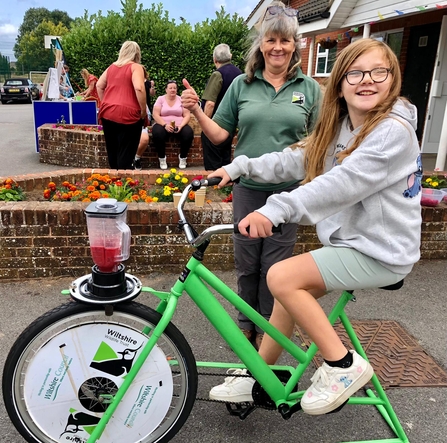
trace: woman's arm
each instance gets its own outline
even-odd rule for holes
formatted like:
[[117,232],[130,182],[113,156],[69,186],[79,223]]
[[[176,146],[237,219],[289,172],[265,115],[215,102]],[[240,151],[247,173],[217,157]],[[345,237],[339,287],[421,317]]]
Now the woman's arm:
[[140,108],[141,113],[141,117],[143,120],[146,116],[146,92],[144,82],[145,81],[143,68],[140,64],[134,63],[132,66],[132,81],[135,92]]
[[196,118],[206,136],[209,138],[212,143],[219,144],[225,141],[230,136],[229,132],[222,128],[202,111],[199,101],[199,97],[195,91],[190,85],[186,79],[183,79],[183,84],[186,88],[182,93],[182,101],[183,107],[190,111]]
[[107,85],[107,72],[108,68],[107,68],[100,77],[97,83],[96,82],[96,86],[99,98],[102,102],[104,96],[104,92]]
[[93,80],[89,83],[88,87],[82,94],[84,97],[85,98],[89,97],[93,91],[97,82],[95,81],[97,80]]
[[178,132],[179,131],[190,122],[191,114],[189,110],[183,107],[182,108],[183,120],[178,128]]

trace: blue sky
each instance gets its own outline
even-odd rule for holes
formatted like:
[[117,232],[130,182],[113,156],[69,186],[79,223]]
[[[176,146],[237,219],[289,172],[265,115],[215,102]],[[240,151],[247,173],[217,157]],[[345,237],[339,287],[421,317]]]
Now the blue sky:
[[[109,9],[118,12],[122,9],[120,0],[70,0],[66,1],[48,0],[4,0],[0,9],[0,53],[5,56],[9,56],[11,61],[15,60],[12,49],[14,45],[18,30],[26,11],[31,8],[44,7],[51,11],[57,9],[67,12],[70,17],[75,18],[83,15],[85,10],[92,14],[102,9],[104,16]],[[259,0],[169,0],[159,1],[155,0],[143,1],[138,2],[143,4],[143,8],[150,8],[152,4],[163,3],[163,9],[169,13],[169,17],[180,23],[180,16],[193,25],[206,19],[215,17],[215,13],[223,6],[226,12],[232,14],[237,13],[245,19],[257,4]]]

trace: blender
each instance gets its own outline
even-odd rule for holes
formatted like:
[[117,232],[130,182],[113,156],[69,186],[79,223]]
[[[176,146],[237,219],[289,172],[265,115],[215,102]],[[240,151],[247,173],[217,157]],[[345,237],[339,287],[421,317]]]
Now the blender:
[[115,199],[98,199],[85,209],[91,254],[94,262],[91,278],[87,286],[89,291],[95,296],[117,296],[126,293],[127,289],[126,277],[124,271],[125,267],[121,262],[129,258],[131,233],[129,227],[126,223],[127,213],[127,203],[119,202]]

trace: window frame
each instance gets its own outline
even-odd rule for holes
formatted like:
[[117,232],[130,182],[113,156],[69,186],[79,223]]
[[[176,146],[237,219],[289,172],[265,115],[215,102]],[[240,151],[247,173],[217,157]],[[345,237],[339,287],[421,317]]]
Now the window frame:
[[[317,44],[316,53],[315,66],[314,73],[314,77],[325,78],[329,77],[331,72],[327,72],[329,58],[331,54],[330,52],[335,49],[334,57],[337,53],[337,45],[333,48],[329,49],[327,49],[322,48],[320,44]],[[317,72],[320,59],[324,59],[325,63],[324,73],[321,73]],[[320,46],[323,50],[324,49],[324,53],[320,51]]]

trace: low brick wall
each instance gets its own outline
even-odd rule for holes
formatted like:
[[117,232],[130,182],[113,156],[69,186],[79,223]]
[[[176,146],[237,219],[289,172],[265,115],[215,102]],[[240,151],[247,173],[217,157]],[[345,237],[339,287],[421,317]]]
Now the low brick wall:
[[[96,132],[91,132],[60,129],[53,128],[53,124],[44,124],[38,128],[40,162],[49,164],[79,168],[108,168],[108,163],[104,135]],[[203,167],[203,156],[201,146],[200,128],[196,122],[191,123],[195,133],[193,144],[189,152],[187,162],[189,166],[196,166]],[[180,146],[178,141],[173,137],[166,145],[166,156],[169,167],[178,167],[178,156],[180,152]],[[142,158],[142,167],[146,169],[159,167],[158,156],[150,138],[149,145]],[[236,137],[233,143],[236,144]]]
[[[93,263],[90,256],[84,210],[89,203],[72,202],[68,203],[26,201],[22,202],[0,202],[0,280],[65,276],[79,277],[90,272]],[[128,208],[128,221],[132,234],[131,256],[126,263],[127,271],[136,275],[146,275],[152,272],[180,272],[193,250],[186,242],[184,234],[177,230],[178,215],[172,203],[131,203]],[[447,259],[447,205],[443,203],[436,208],[422,207],[423,224],[421,252],[424,259]],[[199,232],[211,225],[232,222],[232,203],[207,203],[202,209],[187,202],[185,212]],[[80,181],[95,173],[117,175],[116,171],[100,170],[81,170],[77,169],[52,172],[45,175],[32,175],[13,177],[26,191],[43,190],[50,181]],[[230,270],[234,268],[233,249],[231,235],[214,236],[205,258],[205,263],[211,270]],[[320,247],[314,227],[300,226],[294,252],[298,254]],[[121,171],[124,175],[153,182],[161,171]],[[199,174],[205,171],[194,171]]]

